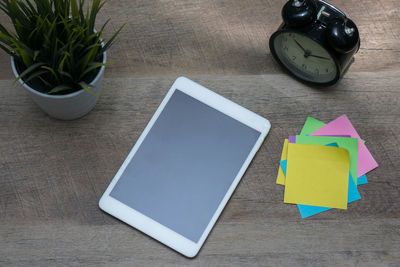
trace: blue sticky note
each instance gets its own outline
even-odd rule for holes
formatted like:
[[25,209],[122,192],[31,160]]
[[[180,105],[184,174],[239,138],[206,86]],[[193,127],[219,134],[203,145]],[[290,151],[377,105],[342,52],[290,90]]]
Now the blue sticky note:
[[[331,209],[331,208],[315,206],[297,204],[300,214],[302,218],[306,218],[308,217],[325,211]],[[349,177],[348,198],[348,203],[361,199],[361,197],[355,184],[353,179],[352,178],[351,173],[349,173]],[[287,160],[285,160],[280,162],[283,171],[285,176],[286,176],[287,163]],[[333,144],[329,144],[326,146],[332,146],[337,147],[339,146],[335,143],[331,143]],[[359,177],[360,178],[363,176]],[[366,181],[366,176],[365,179]]]
[[284,160],[280,162],[280,164],[283,170],[285,176],[286,176],[287,162],[287,160]]
[[357,178],[357,184],[359,185],[366,184],[368,183],[366,175],[365,174]]
[[[298,208],[300,212],[302,218],[306,218],[313,215],[320,213],[327,210],[332,209],[330,208],[314,206],[303,205],[297,204]],[[348,199],[348,203],[361,199],[361,197],[353,180],[351,174],[349,174],[349,178]]]
[[330,144],[326,144],[325,146],[338,147],[339,147],[337,143],[328,143]]

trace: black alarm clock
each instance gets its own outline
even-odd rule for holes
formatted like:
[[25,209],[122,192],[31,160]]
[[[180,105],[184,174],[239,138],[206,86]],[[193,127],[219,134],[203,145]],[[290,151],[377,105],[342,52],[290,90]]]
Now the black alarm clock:
[[284,6],[282,10],[283,22],[276,32],[271,36],[269,43],[270,49],[272,54],[282,67],[295,77],[306,83],[328,86],[334,84],[343,76],[353,59],[354,54],[358,51],[360,44],[359,32],[353,21],[346,17],[344,13],[337,8],[326,2],[321,0],[290,0]]

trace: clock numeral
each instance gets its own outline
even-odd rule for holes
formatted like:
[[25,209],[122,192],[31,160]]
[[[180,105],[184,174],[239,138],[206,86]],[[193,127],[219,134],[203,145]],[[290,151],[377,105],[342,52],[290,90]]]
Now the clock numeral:
[[329,69],[328,68],[325,69],[326,71],[327,74],[329,71]]
[[296,56],[292,56],[292,59],[293,61],[296,60]]
[[284,45],[283,50],[288,51],[288,47],[286,45],[285,47]]
[[302,68],[306,70],[307,70],[307,66],[304,64],[302,64]]

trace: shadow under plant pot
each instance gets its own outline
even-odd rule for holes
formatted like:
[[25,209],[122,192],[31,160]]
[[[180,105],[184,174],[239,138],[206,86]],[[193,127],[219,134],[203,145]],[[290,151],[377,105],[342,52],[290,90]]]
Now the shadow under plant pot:
[[[73,120],[82,117],[91,111],[97,103],[101,89],[101,84],[104,74],[105,66],[101,66],[96,76],[89,85],[90,89],[93,93],[90,93],[83,89],[72,93],[61,95],[53,95],[41,93],[30,86],[21,79],[18,80],[28,92],[31,98],[45,113],[54,118],[64,120]],[[11,65],[14,76],[19,78],[20,72],[14,57],[11,57]],[[102,63],[106,64],[106,51],[103,54],[103,59]]]

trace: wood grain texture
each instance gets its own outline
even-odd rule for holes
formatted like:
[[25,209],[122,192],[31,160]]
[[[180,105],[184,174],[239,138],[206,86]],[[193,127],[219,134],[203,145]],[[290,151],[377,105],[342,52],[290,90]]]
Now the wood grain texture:
[[[361,47],[349,72],[338,85],[327,90],[309,88],[284,75],[269,53],[268,39],[281,23],[280,11],[286,0],[136,0],[110,0],[99,18],[98,25],[111,17],[106,37],[126,21],[126,26],[108,55],[111,66],[107,69],[103,95],[94,110],[82,119],[66,122],[51,119],[39,110],[20,86],[12,87],[9,57],[0,51],[0,266],[181,266],[400,266],[400,98],[400,11],[398,0],[333,0],[329,2],[339,7],[357,24],[361,37]],[[98,208],[97,202],[156,109],[175,78],[183,74],[222,95],[269,119],[272,124],[271,132],[250,166],[196,259],[190,260],[104,213]],[[350,204],[348,210],[331,210],[304,220],[300,219],[296,206],[283,204],[283,187],[274,184],[284,138],[299,132],[307,116],[312,116],[327,122],[345,113],[348,115],[380,166],[368,175],[369,184],[358,187],[363,199]],[[0,12],[0,23],[9,24],[5,15]]]
[[[281,23],[281,9],[286,0],[189,0],[110,0],[98,20],[98,28],[106,19],[112,18],[104,36],[108,37],[121,25],[126,22],[127,24],[114,47],[110,50],[108,60],[114,63],[106,74],[107,77],[145,77],[217,74],[227,75],[234,74],[257,74],[280,73],[280,68],[270,55],[268,44],[269,38]],[[358,26],[361,38],[361,48],[350,71],[383,71],[400,69],[400,10],[398,0],[330,0],[331,3],[341,8]],[[12,79],[9,57],[0,51],[0,79]],[[4,14],[0,12],[0,22],[9,25],[8,20]]]
[[[197,82],[271,120],[272,128],[264,144],[260,149],[198,256],[192,260],[181,256],[163,245],[102,212],[97,205],[99,199],[176,77],[152,78],[107,78],[104,82],[104,94],[93,111],[81,119],[67,122],[52,119],[42,113],[19,85],[12,88],[10,80],[0,80],[0,266],[31,266],[77,265],[94,266],[170,266],[183,265],[206,266],[339,266],[350,265],[373,266],[400,266],[400,260],[400,152],[399,133],[400,129],[400,71],[349,73],[337,86],[327,90],[311,89],[282,74],[217,76],[190,76]],[[348,115],[380,165],[377,169],[368,174],[369,183],[358,187],[363,199],[350,204],[348,210],[331,210],[304,220],[300,218],[296,206],[283,204],[283,187],[274,184],[284,138],[299,132],[307,116],[313,116],[326,122],[344,113]]]

